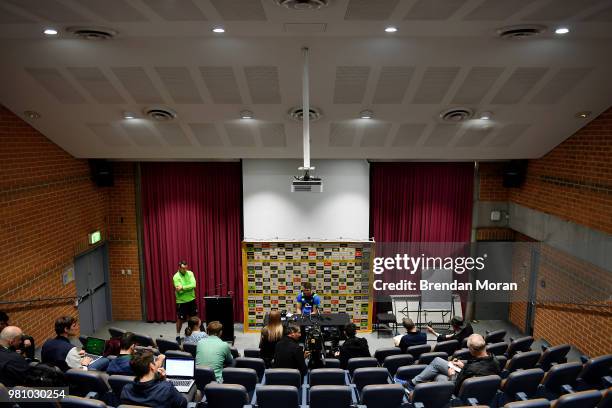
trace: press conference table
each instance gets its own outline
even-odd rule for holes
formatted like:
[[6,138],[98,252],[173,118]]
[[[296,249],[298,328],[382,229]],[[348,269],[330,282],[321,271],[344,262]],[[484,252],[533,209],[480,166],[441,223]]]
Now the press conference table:
[[[319,313],[308,317],[300,315],[294,315],[290,318],[286,318],[282,323],[292,323],[301,326],[311,326],[318,323],[321,327],[334,326],[343,327],[351,322],[351,319],[349,315],[345,313]],[[268,321],[268,314],[266,313],[264,320],[264,325],[266,325]]]

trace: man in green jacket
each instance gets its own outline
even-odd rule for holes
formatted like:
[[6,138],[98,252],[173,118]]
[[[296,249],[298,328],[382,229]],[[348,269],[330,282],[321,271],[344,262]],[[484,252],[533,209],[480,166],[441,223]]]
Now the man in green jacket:
[[179,262],[179,268],[173,277],[173,285],[175,289],[177,307],[177,311],[176,332],[177,330],[176,340],[179,344],[181,339],[180,334],[183,322],[185,322],[191,317],[197,315],[197,307],[195,297],[196,280],[192,271],[188,270],[188,264],[185,260]]

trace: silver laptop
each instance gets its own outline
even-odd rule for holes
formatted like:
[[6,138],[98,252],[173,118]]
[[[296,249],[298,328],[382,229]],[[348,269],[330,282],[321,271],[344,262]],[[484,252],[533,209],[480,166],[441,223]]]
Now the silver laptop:
[[194,383],[195,365],[195,360],[187,358],[166,358],[165,361],[166,379],[172,383],[178,392],[187,393]]

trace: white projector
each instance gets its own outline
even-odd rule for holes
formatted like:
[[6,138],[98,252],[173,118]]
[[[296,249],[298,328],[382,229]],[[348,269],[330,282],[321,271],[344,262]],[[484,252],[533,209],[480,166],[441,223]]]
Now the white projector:
[[311,178],[307,180],[293,179],[291,185],[291,192],[302,192],[319,193],[323,193],[323,184],[321,179]]

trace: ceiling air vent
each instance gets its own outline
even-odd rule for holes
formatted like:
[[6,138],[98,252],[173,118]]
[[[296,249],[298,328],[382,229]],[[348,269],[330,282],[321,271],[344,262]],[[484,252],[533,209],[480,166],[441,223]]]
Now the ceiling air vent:
[[165,122],[173,120],[178,115],[175,111],[169,108],[163,107],[151,107],[144,110],[145,115],[151,119],[160,122]]
[[497,35],[502,38],[507,39],[522,39],[539,35],[546,31],[546,26],[540,25],[515,25],[513,26],[503,27],[497,30]]
[[[303,108],[296,107],[291,109],[288,114],[292,120],[300,122],[303,120]],[[310,116],[310,122],[316,121],[320,119],[322,115],[322,113],[319,108],[314,107],[309,108]]]
[[103,27],[84,27],[80,26],[78,27],[68,27],[66,31],[79,38],[87,40],[109,40],[114,38],[118,33],[117,31],[109,28]]
[[275,0],[275,3],[280,6],[295,10],[314,10],[318,9],[328,6],[329,0]]
[[473,116],[473,111],[468,108],[452,108],[445,111],[441,112],[439,116],[442,121],[446,122],[455,123],[462,122],[469,119]]

